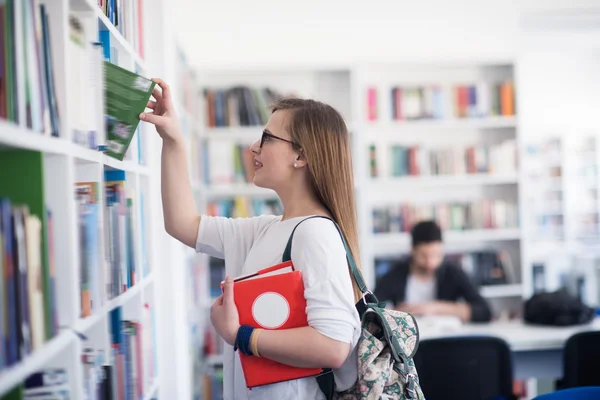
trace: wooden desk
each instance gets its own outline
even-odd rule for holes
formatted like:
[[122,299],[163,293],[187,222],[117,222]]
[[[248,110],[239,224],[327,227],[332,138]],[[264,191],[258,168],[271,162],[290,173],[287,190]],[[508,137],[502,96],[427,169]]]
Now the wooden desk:
[[520,321],[500,322],[495,322],[488,324],[465,324],[460,326],[442,323],[438,324],[428,321],[418,321],[421,341],[434,338],[458,336],[472,336],[483,335],[500,337],[508,343],[513,353],[513,374],[516,379],[536,378],[541,379],[556,379],[562,377],[562,350],[567,339],[575,333],[585,331],[595,331],[600,330],[600,318],[596,318],[590,324],[572,327],[544,327],[527,325]]

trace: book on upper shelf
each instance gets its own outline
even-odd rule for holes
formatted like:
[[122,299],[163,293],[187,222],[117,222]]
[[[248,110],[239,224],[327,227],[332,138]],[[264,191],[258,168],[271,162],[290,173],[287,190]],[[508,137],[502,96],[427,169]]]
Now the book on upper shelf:
[[55,85],[55,72],[52,46],[56,42],[51,39],[47,6],[38,0],[19,1],[7,0],[0,3],[0,21],[4,30],[0,36],[0,118],[19,124],[37,133],[59,137],[60,131],[60,115],[57,103]]
[[106,111],[106,123],[107,141],[105,154],[123,161],[123,159],[139,124],[139,116],[145,109],[148,101],[156,84],[151,80],[113,64],[105,61],[104,66],[105,81],[104,83]]
[[512,80],[505,80],[497,82],[478,82],[465,84],[443,85],[414,85],[392,86],[390,93],[390,102],[380,102],[378,88],[370,86],[366,90],[366,106],[367,120],[372,122],[378,120],[381,113],[379,109],[380,104],[389,104],[391,108],[391,119],[396,121],[435,120],[452,119],[481,118],[499,116],[507,117],[516,115],[515,104],[514,84]]
[[97,4],[109,21],[114,27],[132,47],[135,52],[143,59],[145,51],[144,42],[144,0],[98,0]]
[[[67,82],[67,95],[70,120],[70,131],[73,143],[95,150],[105,150],[106,154],[120,160],[135,160],[141,164],[145,155],[139,128],[139,114],[144,111],[155,83],[142,76],[138,66],[129,66],[120,60],[120,48],[109,30],[99,24],[90,22],[97,17],[72,11],[69,15],[69,56],[70,76]],[[130,146],[134,133],[138,133],[136,142],[137,146]],[[122,5],[132,0],[126,0]]]
[[268,87],[262,88],[243,86],[235,86],[235,87],[220,89],[204,89],[204,96],[206,104],[205,110],[206,114],[206,126],[211,127],[246,126],[265,125],[269,118],[269,105],[282,96],[274,90]]

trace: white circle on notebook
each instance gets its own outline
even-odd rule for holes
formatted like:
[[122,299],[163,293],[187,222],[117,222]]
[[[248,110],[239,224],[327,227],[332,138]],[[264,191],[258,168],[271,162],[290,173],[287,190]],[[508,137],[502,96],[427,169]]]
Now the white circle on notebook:
[[256,298],[252,306],[252,313],[255,321],[264,328],[275,329],[283,325],[289,317],[290,313],[290,308],[288,302],[285,297],[278,293],[274,292],[266,292]]

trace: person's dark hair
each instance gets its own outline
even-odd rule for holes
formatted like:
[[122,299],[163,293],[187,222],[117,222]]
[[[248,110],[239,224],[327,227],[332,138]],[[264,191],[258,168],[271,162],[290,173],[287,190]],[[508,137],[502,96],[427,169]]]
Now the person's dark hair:
[[442,241],[442,232],[438,224],[434,221],[421,221],[413,226],[411,231],[412,241],[412,246],[415,247],[421,244],[424,244]]

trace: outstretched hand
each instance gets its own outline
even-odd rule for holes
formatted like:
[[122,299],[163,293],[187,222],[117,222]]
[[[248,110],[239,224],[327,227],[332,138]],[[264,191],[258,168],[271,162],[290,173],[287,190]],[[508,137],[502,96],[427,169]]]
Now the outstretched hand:
[[224,284],[223,294],[217,298],[211,307],[211,321],[217,332],[227,343],[233,346],[235,342],[240,325],[239,322],[239,316],[234,299],[234,285],[232,277],[227,277]]
[[163,140],[170,139],[179,139],[182,135],[180,130],[179,123],[171,98],[171,94],[169,86],[161,79],[155,78],[151,80],[157,83],[152,92],[152,96],[155,100],[150,99],[145,107],[153,111],[140,113],[140,120],[151,123],[155,126],[157,131]]

